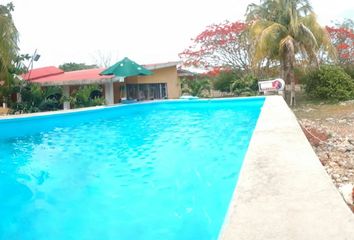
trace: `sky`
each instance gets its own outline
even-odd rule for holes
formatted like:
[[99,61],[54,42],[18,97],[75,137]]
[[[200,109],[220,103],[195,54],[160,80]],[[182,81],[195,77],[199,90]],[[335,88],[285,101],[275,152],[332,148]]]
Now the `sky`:
[[[20,34],[20,45],[21,53],[33,54],[36,49],[41,56],[38,62],[34,62],[34,68],[46,66],[57,66],[66,62],[73,62],[91,64],[102,64],[103,60],[109,60],[114,63],[124,57],[128,57],[140,64],[157,63],[180,60],[177,55],[192,43],[191,39],[195,37],[209,25],[227,20],[232,21],[243,19],[248,4],[253,2],[258,4],[260,0],[123,0],[12,0],[15,6],[13,16],[15,24]],[[312,5],[318,16],[319,22],[323,25],[330,24],[334,20],[342,20],[344,17],[354,19],[354,0],[311,0]],[[0,0],[1,5],[10,1]]]

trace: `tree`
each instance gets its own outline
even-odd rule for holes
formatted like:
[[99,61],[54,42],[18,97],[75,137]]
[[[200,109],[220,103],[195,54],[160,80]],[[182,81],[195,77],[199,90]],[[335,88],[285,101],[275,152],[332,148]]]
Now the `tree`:
[[335,24],[336,25],[332,27],[328,26],[326,28],[330,36],[331,40],[331,41],[337,52],[338,60],[339,64],[342,65],[350,65],[354,64],[354,22],[351,20],[346,19],[344,22]]
[[11,13],[14,9],[14,6],[11,2],[6,5],[0,5],[0,57],[0,93],[5,101],[9,98],[8,94],[8,90],[11,86],[14,79],[12,72],[8,70],[13,69],[14,62],[17,58],[19,49],[17,43],[18,45],[18,32],[14,24]]
[[331,44],[326,30],[320,26],[312,9],[308,0],[262,0],[260,5],[254,4],[249,4],[247,11],[247,21],[250,25],[250,34],[255,46],[255,53],[253,57],[253,64],[261,61],[266,58],[280,61],[281,74],[286,83],[291,85],[290,102],[290,106],[295,106],[295,90],[294,67],[296,61],[303,61],[308,58],[312,65],[319,66],[316,54],[320,47],[331,53]]
[[239,69],[247,71],[250,70],[250,45],[245,30],[247,26],[242,22],[239,21],[235,22],[226,22],[209,26],[193,40],[193,44],[181,53],[179,55],[185,66],[192,66],[209,70],[216,67],[226,67],[234,69]]
[[[97,51],[94,57],[94,61],[99,67],[103,67],[107,68],[112,65],[112,59],[118,59],[118,54],[113,55],[112,51],[102,51],[100,50],[98,51]],[[113,52],[117,52],[115,51],[113,51]]]
[[89,69],[98,68],[98,66],[96,64],[88,65],[84,63],[80,63],[68,62],[70,63],[65,63],[61,65],[59,65],[59,68],[63,70],[65,72],[80,70]]

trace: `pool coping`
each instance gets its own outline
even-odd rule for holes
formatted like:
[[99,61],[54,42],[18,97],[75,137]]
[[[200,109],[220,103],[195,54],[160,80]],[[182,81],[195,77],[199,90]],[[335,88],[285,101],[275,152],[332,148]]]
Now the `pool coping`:
[[236,189],[235,189],[224,224],[219,237],[222,240],[251,240],[255,239],[290,240],[317,239],[325,240],[342,239],[353,239],[354,233],[354,216],[345,203],[329,177],[302,131],[295,116],[281,96],[267,96],[247,151]]

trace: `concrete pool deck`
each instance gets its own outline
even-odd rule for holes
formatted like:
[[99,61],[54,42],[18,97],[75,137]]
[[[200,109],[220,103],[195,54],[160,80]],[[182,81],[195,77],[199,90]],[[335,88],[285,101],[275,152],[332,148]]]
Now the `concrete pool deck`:
[[270,96],[266,99],[250,144],[226,219],[219,238],[223,240],[269,240],[302,240],[307,239],[336,240],[354,239],[354,216],[331,181],[303,133],[295,116],[280,96]]

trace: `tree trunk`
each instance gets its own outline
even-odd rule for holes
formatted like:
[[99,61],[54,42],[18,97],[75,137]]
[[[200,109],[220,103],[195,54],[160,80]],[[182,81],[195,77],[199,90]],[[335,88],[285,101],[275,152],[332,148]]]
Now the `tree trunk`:
[[285,81],[285,85],[284,90],[283,97],[287,103],[289,103],[288,99],[289,99],[287,88],[286,86],[290,85],[289,84],[288,80],[285,73],[286,73],[285,68],[284,60],[283,57],[280,61],[281,73],[281,78]]
[[290,106],[293,107],[295,106],[295,85],[294,70],[295,54],[293,41],[289,40],[285,44],[283,55],[283,61],[281,65],[282,67],[282,76],[288,86],[290,83],[290,99],[287,99],[289,103]]
[[290,102],[290,106],[293,107],[296,105],[295,96],[295,81],[294,74],[293,65],[291,68],[292,70],[288,73],[292,76],[290,76],[291,82],[291,89]]

